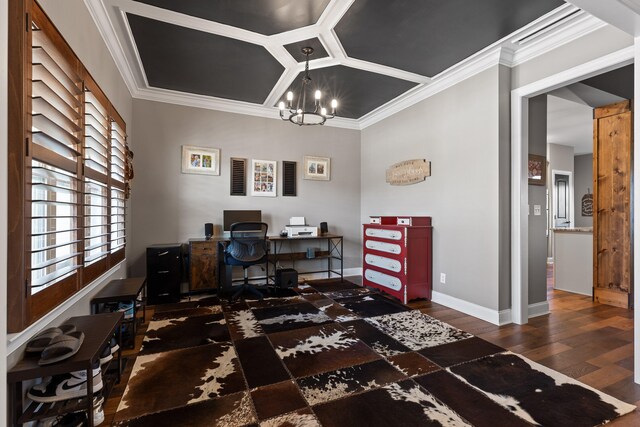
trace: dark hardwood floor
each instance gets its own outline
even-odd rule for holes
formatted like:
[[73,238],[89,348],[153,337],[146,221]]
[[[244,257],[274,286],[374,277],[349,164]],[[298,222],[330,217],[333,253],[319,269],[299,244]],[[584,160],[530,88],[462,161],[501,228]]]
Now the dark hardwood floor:
[[[553,289],[553,276],[551,266],[548,270],[548,299],[550,307],[550,314],[529,319],[529,324],[497,326],[432,302],[415,302],[408,304],[427,314],[493,343],[567,375],[626,402],[640,406],[640,385],[633,382],[633,311],[595,303],[589,297]],[[607,425],[616,426],[640,426],[640,409],[618,419]]]
[[[557,370],[586,384],[624,401],[640,406],[640,385],[633,383],[633,311],[593,303],[590,297],[554,290],[551,278],[548,283],[548,297],[551,314],[530,319],[529,324],[497,326],[435,303],[427,301],[416,301],[408,305],[427,314],[509,350],[523,355],[541,364]],[[121,384],[115,387],[105,406],[105,425],[111,424],[146,329],[146,324],[140,328],[135,350],[125,350],[125,355],[129,358]],[[607,426],[640,426],[640,409],[614,421]],[[153,307],[147,310],[147,322],[153,314]],[[356,283],[361,281],[354,278],[348,278]]]

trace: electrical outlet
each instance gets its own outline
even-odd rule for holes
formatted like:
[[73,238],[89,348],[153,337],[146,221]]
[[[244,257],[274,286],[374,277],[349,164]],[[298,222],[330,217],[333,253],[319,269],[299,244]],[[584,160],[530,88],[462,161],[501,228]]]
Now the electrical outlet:
[[445,284],[446,282],[446,275],[445,273],[441,273],[440,278],[440,283]]

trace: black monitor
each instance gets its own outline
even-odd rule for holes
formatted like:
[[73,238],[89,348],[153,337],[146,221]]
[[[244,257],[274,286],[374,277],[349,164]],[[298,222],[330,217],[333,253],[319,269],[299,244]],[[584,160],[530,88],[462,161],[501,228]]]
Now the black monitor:
[[230,231],[231,225],[238,222],[262,222],[261,210],[223,210],[223,231]]

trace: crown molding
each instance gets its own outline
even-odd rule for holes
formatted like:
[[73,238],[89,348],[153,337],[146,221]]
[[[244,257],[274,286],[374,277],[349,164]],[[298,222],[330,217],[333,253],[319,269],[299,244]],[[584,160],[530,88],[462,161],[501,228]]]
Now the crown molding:
[[106,6],[102,1],[83,0],[97,28],[113,58],[116,65],[132,97],[138,87],[134,76],[135,74],[126,58],[124,47],[120,43],[117,37],[117,32],[113,25]]
[[[134,41],[133,33],[126,15],[126,11],[119,9],[113,9],[117,16],[113,19],[118,21],[123,31],[127,34],[128,38],[123,41],[129,44],[129,50],[125,52],[125,58],[128,51],[130,58],[127,62],[127,65],[132,73],[136,83],[136,88],[145,87],[149,87],[147,75],[137,46]],[[131,68],[130,64],[134,62],[138,67]]]
[[511,47],[503,46],[500,50],[500,54],[498,59],[498,63],[499,65],[503,65],[509,67],[511,67],[513,63],[516,51],[512,48]]
[[360,119],[360,126],[364,129],[407,108],[419,102],[437,94],[481,72],[499,64],[502,56],[502,48],[498,48],[479,56],[478,56],[471,61],[457,65],[442,73],[430,83],[419,86],[411,90],[367,114]]
[[[246,102],[229,100],[201,95],[191,94],[163,89],[157,88],[145,88],[136,90],[133,98],[199,108],[226,112],[280,120],[278,107],[269,107]],[[358,120],[337,117],[325,122],[324,126],[360,130],[360,126]]]

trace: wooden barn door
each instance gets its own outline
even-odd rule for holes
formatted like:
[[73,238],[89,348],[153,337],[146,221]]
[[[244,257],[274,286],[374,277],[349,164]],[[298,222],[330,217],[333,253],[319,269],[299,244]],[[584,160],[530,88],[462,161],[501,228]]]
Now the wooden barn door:
[[594,109],[594,140],[593,169],[594,191],[593,246],[594,250],[593,261],[594,300],[601,303],[627,308],[632,307],[632,260],[633,250],[632,246],[631,201],[631,182],[632,172],[633,136],[631,101],[626,101]]

